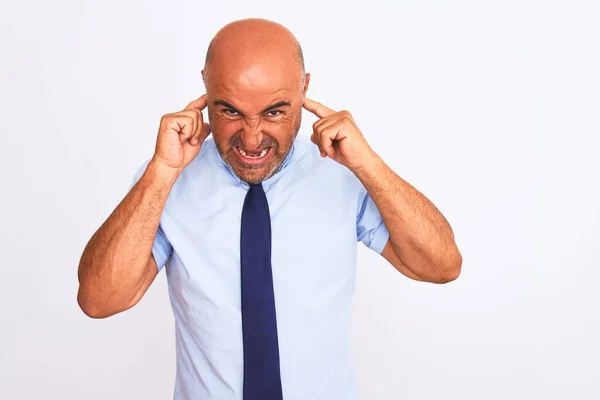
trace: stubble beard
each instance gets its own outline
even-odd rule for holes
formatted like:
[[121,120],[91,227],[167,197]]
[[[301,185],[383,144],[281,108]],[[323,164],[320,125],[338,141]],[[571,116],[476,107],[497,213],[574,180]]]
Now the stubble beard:
[[286,143],[281,143],[270,137],[266,138],[261,145],[261,147],[265,145],[271,147],[270,151],[275,152],[271,157],[271,160],[265,165],[258,166],[246,165],[241,164],[236,154],[234,149],[240,141],[238,136],[232,136],[226,145],[225,149],[220,142],[215,139],[215,144],[218,152],[225,163],[239,179],[249,184],[257,184],[271,177],[277,173],[286,157],[288,156],[292,148],[293,143],[296,138],[301,126],[302,112],[300,112],[293,126],[292,135],[286,137]]

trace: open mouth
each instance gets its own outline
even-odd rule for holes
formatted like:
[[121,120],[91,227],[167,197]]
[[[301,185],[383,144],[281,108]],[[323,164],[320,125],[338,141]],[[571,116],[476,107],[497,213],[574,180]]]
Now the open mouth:
[[236,146],[236,153],[242,162],[246,164],[255,165],[261,164],[268,159],[272,152],[271,146],[266,148],[261,151],[248,151]]

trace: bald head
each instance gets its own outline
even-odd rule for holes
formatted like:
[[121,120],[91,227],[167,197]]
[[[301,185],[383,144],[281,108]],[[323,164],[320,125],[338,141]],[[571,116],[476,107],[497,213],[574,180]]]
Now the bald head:
[[291,148],[300,127],[302,115],[302,102],[310,81],[310,73],[305,73],[301,47],[291,32],[280,24],[262,19],[246,19],[233,22],[222,28],[211,41],[207,54],[205,67],[202,73],[206,88],[208,116],[216,146],[222,158],[239,178],[250,183],[258,183],[276,173]]
[[269,62],[275,59],[291,58],[297,65],[303,75],[305,71],[304,60],[302,49],[297,39],[285,26],[272,21],[254,18],[235,21],[224,26],[211,41],[208,48],[205,61],[205,70],[213,64],[217,65],[224,62],[230,64],[231,60],[243,60],[247,63],[264,61]]

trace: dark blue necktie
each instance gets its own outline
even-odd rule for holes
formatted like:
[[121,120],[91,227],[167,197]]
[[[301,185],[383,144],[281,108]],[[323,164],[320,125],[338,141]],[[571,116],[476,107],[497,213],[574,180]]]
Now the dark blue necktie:
[[241,221],[241,298],[244,364],[243,400],[282,400],[282,394],[275,306],[271,265],[271,229],[269,208],[265,193],[261,184],[251,185],[244,200]]

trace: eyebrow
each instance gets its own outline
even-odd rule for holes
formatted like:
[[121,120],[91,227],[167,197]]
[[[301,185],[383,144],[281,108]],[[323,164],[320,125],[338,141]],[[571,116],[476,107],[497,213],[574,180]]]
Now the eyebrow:
[[[291,106],[291,102],[284,100],[282,100],[267,107],[261,111],[261,113],[265,113],[274,109],[281,107]],[[230,109],[243,115],[243,114],[232,105],[229,103],[223,100],[216,100],[215,99],[214,104],[216,106],[220,105]]]
[[282,107],[291,106],[291,103],[288,101],[283,100],[273,104],[264,109],[261,113],[264,113],[272,110],[278,108]]

